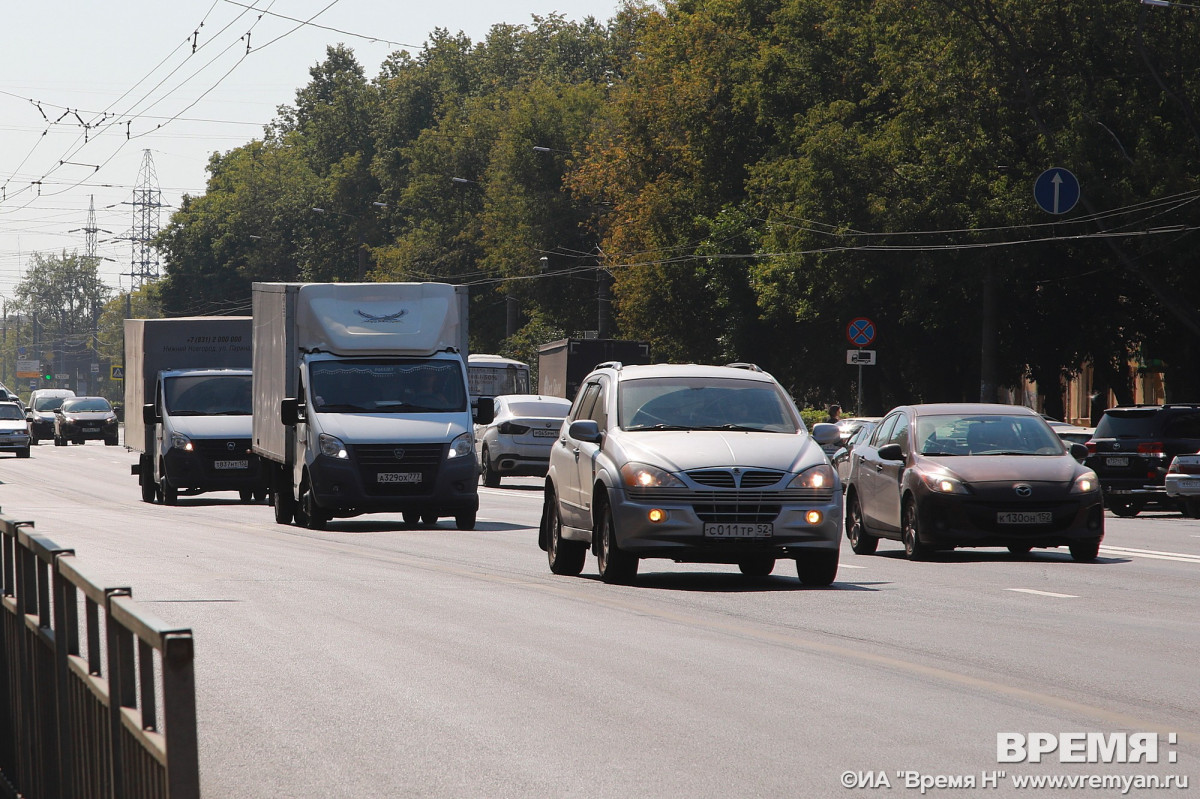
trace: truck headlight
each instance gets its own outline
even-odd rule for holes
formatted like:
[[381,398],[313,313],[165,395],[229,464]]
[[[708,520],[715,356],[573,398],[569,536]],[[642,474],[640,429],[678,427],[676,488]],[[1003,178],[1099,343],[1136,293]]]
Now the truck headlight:
[[171,446],[191,453],[194,450],[194,446],[191,440],[185,435],[181,433],[173,433],[171,437]]
[[469,455],[474,456],[475,451],[473,437],[470,433],[463,433],[458,436],[451,442],[447,457],[449,459],[453,459]]
[[333,458],[344,459],[348,458],[348,453],[345,444],[338,438],[329,434],[321,433],[318,440],[320,454]]

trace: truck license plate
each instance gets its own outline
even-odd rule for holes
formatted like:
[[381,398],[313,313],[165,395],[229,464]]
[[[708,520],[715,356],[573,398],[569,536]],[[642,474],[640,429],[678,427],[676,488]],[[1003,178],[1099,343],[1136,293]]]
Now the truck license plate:
[[714,538],[766,538],[773,536],[773,524],[769,523],[705,523],[703,529],[704,536]]
[[422,478],[421,473],[388,473],[381,472],[377,474],[377,483],[392,483],[413,484],[420,483]]
[[997,524],[1004,524],[1029,525],[1034,524],[1050,524],[1053,520],[1053,516],[1052,512],[997,512]]
[[82,428],[84,432],[98,432],[100,428],[97,426],[85,426]]
[[218,460],[214,462],[214,468],[221,470],[242,469],[246,469],[250,466],[248,460]]

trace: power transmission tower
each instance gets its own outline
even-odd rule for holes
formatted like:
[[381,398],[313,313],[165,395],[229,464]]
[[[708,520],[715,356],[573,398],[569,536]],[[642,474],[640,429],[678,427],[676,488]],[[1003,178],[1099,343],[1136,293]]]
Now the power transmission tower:
[[133,211],[133,225],[131,235],[133,252],[130,275],[131,291],[135,291],[147,281],[156,280],[159,276],[158,252],[153,245],[153,240],[160,231],[159,217],[162,203],[151,152],[147,149],[139,172],[138,183],[134,190]]

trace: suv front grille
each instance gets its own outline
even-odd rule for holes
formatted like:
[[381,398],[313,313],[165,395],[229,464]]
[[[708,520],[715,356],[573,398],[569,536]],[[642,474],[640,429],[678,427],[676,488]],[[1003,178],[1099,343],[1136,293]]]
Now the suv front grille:
[[685,472],[693,481],[699,484],[714,488],[729,489],[735,488],[752,489],[764,488],[776,485],[787,473],[771,470],[745,470],[719,469],[708,469]]

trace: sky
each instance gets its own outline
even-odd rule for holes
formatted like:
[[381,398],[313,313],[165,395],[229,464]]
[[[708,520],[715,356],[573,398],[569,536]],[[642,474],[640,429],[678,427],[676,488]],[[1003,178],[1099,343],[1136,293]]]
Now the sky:
[[[330,45],[344,44],[352,49],[370,80],[387,56],[398,49],[417,53],[437,27],[481,42],[494,24],[531,25],[534,18],[557,14],[575,22],[590,16],[603,23],[615,15],[618,0],[441,0],[437,2],[358,0],[120,0],[113,2],[66,0],[62,2],[8,3],[5,9],[5,40],[0,50],[0,303],[9,303],[34,254],[87,253],[87,228],[94,229],[102,281],[116,292],[130,289],[134,257],[133,235],[143,226],[133,201],[157,196],[162,205],[157,226],[165,227],[184,194],[203,195],[209,157],[259,138],[280,105],[290,105]],[[94,208],[95,226],[89,225],[89,210]]]

